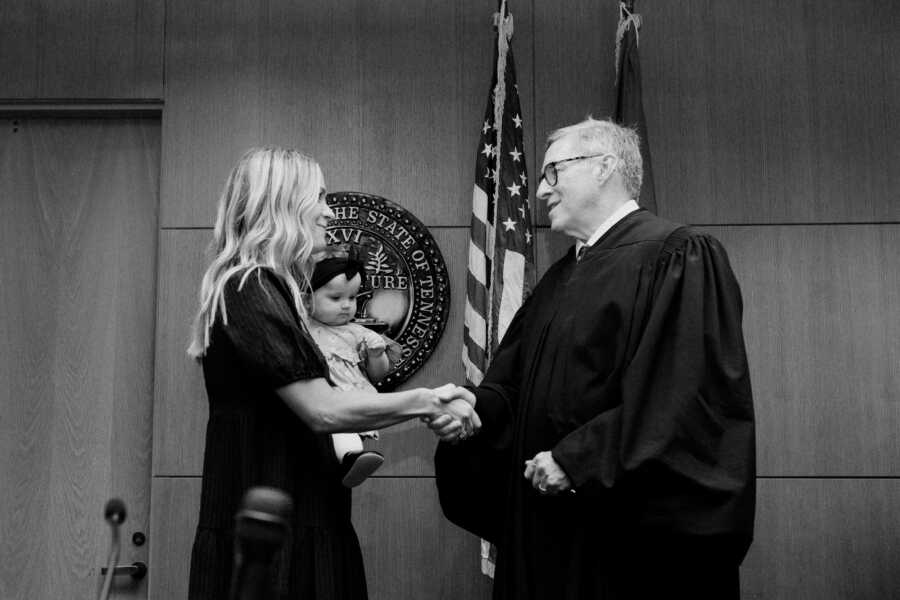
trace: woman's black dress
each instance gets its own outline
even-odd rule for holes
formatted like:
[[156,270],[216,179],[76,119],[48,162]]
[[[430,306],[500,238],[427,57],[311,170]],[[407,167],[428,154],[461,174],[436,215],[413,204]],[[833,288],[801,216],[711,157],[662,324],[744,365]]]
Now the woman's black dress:
[[273,584],[278,599],[363,600],[367,597],[361,550],[351,522],[351,492],[341,484],[330,435],[313,433],[273,391],[295,381],[327,376],[327,366],[292,305],[288,289],[280,277],[265,269],[254,270],[239,290],[240,276],[231,277],[224,290],[227,326],[219,316],[211,332],[210,346],[202,362],[210,410],[206,438],[200,516],[192,553],[189,599],[227,599],[232,569],[234,516],[246,488],[258,485],[275,486],[290,494],[295,504],[290,535],[279,557]]

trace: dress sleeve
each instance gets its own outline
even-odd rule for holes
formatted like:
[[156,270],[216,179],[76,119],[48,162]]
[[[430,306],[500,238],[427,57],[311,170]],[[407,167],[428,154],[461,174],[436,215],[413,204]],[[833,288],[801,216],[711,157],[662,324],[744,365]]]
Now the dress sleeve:
[[660,254],[649,309],[632,357],[625,365],[621,381],[621,403],[611,410],[605,411],[564,437],[552,450],[553,457],[566,472],[580,493],[600,493],[613,488],[639,500],[640,519],[680,530],[702,527],[719,531],[745,531],[752,528],[755,478],[755,443],[753,406],[742,328],[742,303],[740,290],[723,247],[712,237],[683,229],[672,234]]
[[299,380],[326,377],[327,368],[313,341],[307,333],[291,304],[286,288],[275,274],[265,269],[256,269],[241,282],[242,276],[236,275],[227,282],[224,292],[225,308],[225,317],[222,321],[221,330],[234,348],[241,362],[257,377],[273,390]]

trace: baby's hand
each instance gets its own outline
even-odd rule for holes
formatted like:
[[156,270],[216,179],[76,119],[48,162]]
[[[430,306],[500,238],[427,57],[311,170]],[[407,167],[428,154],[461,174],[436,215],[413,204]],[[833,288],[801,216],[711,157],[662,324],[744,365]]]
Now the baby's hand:
[[382,355],[385,351],[385,345],[369,346],[365,340],[360,342],[358,353],[363,360],[369,358],[376,358]]
[[384,346],[375,347],[367,346],[366,348],[366,352],[369,357],[377,357],[382,355],[386,351]]

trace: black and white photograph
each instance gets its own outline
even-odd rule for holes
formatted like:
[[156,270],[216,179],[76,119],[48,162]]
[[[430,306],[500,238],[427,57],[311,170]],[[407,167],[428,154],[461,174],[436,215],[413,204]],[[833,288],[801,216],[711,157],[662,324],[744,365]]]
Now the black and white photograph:
[[900,600],[900,1],[882,0],[0,0],[0,600]]

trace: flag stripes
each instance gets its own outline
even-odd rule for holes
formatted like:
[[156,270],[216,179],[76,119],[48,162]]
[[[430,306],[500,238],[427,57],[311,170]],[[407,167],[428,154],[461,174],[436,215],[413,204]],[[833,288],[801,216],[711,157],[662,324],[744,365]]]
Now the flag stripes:
[[506,1],[502,0],[500,13],[495,16],[497,43],[491,87],[482,125],[477,152],[469,246],[463,356],[468,384],[479,384],[500,341],[514,315],[533,286],[534,272],[533,228],[528,197],[528,183],[524,152],[523,124],[512,51],[509,44],[513,27],[512,16],[506,16]]

